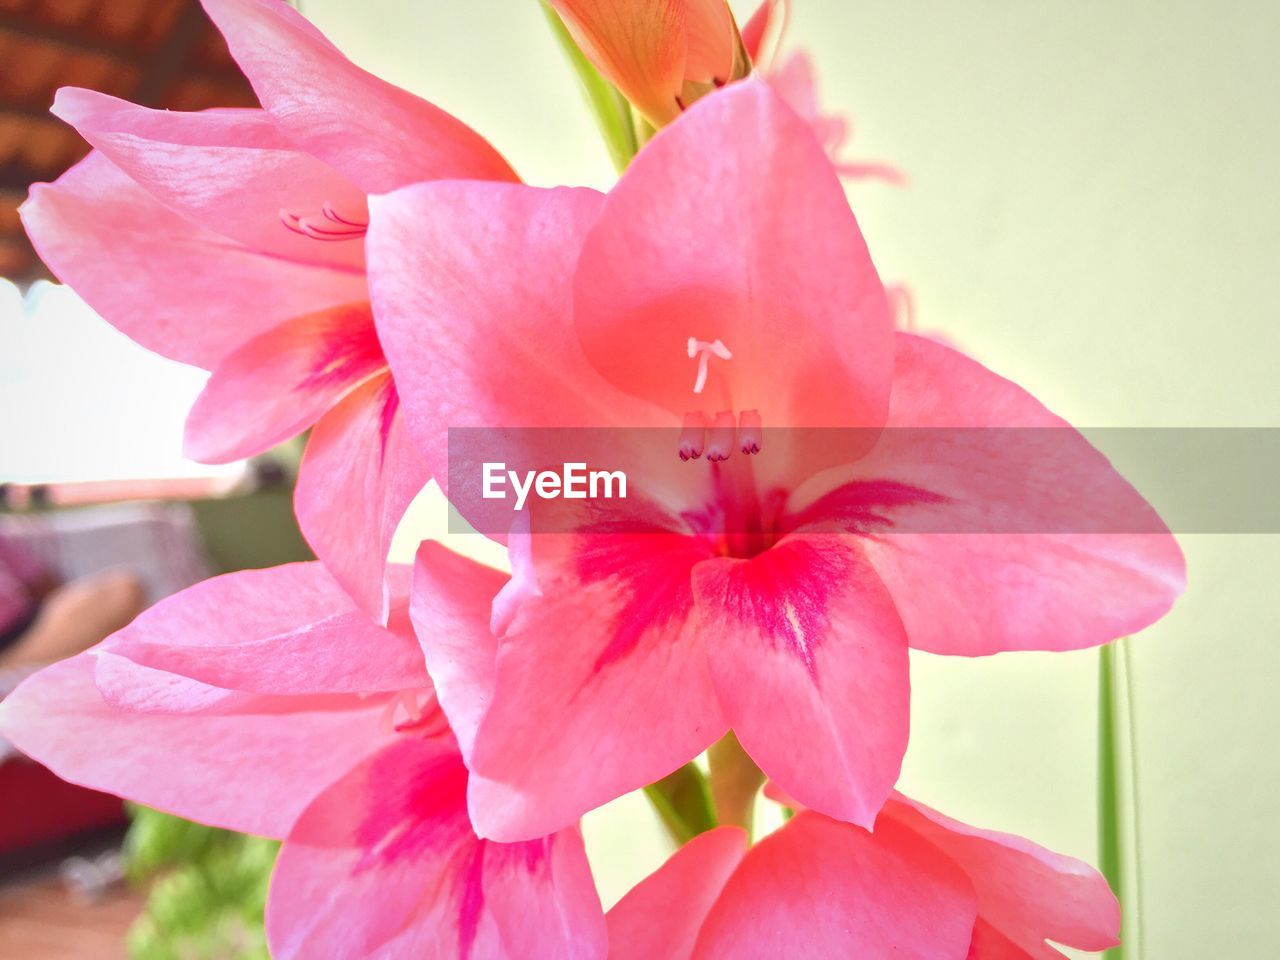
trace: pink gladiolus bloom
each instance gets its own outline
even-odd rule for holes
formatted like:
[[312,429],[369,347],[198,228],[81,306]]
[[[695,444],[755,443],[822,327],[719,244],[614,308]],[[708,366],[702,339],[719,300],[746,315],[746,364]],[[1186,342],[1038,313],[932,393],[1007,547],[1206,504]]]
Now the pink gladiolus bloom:
[[747,851],[742,830],[725,826],[694,838],[609,912],[610,960],[628,960],[659,956],[673,960],[859,957],[899,957],[905,960],[1061,960],[1063,955],[1044,941],[1048,940],[1091,952],[1116,945],[1121,911],[1104,878],[1083,862],[1050,852],[1022,838],[969,827],[897,794],[880,813],[873,833],[805,810]]
[[841,175],[849,180],[875,179],[898,185],[905,184],[906,178],[897,168],[884,163],[846,160],[841,156],[852,132],[848,118],[824,112],[820,105],[816,72],[811,59],[804,51],[796,50],[781,59],[779,51],[789,18],[789,4],[783,0],[765,0],[741,31],[743,42],[752,63],[764,78],[800,116],[808,121]]
[[842,156],[852,133],[850,122],[845,116],[824,112],[819,101],[817,77],[810,57],[804,51],[794,51],[776,66],[769,66],[763,72],[764,78],[800,116],[807,120],[841,176],[849,180],[873,179],[896,185],[906,184],[906,176],[893,165],[872,161],[851,161]]
[[427,477],[404,433],[397,395],[373,326],[363,266],[368,194],[431,179],[517,179],[509,166],[487,142],[449,114],[356,68],[296,12],[279,0],[205,0],[265,109],[186,113],[150,110],[87,90],[61,90],[53,110],[95,146],[92,154],[52,185],[36,186],[21,215],[46,264],[113,325],[149,349],[213,372],[188,421],[186,447],[190,457],[220,463],[256,454],[313,426],[298,485],[297,510],[304,534],[346,589],[375,617],[387,614],[382,571],[394,526]]
[[599,959],[605,954],[605,923],[576,826],[526,843],[498,844],[476,837],[466,815],[467,773],[453,737],[437,707],[405,610],[408,578],[403,568],[390,568],[393,602],[389,629],[378,628],[360,612],[322,566],[314,562],[222,576],[163,601],[91,652],[45,669],[0,704],[0,733],[60,776],[198,821],[284,840],[266,908],[272,956]]
[[[1083,438],[1018,387],[945,345],[893,330],[888,303],[836,174],[808,126],[763,83],[747,80],[704,100],[650,142],[610,194],[479,183],[422,184],[373,199],[368,243],[370,283],[380,336],[404,401],[407,425],[433,475],[448,483],[448,427],[664,427],[672,438],[603,521],[590,506],[530,509],[528,533],[511,536],[515,578],[421,637],[443,707],[457,730],[471,772],[471,814],[480,835],[508,841],[542,836],[576,820],[583,811],[667,774],[732,728],[753,759],[796,799],[828,816],[870,826],[896,780],[908,733],[908,647],[951,655],[1086,648],[1135,631],[1164,615],[1184,585],[1182,553],[1148,505]],[[1037,500],[1074,502],[1103,514],[1095,531],[1041,529]],[[994,506],[1011,530],[980,534],[927,530],[939,517],[976,523]],[[1037,444],[958,443],[952,428],[969,428],[981,438],[1014,427],[1041,438]],[[419,568],[414,607],[433,608],[445,585]],[[1112,513],[1142,521],[1136,533],[1107,525]],[[811,442],[792,428],[824,428],[829,442]]]

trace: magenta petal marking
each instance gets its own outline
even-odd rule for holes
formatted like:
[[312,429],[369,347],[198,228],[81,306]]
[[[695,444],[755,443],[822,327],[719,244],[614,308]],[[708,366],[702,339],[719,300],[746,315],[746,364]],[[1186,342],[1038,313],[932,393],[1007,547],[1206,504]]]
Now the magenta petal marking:
[[385,754],[377,759],[369,779],[372,783],[383,781],[376,768],[383,765],[397,773],[398,790],[370,794],[369,808],[357,831],[355,842],[366,851],[355,871],[359,874],[382,863],[422,857],[425,853],[451,847],[462,841],[466,835],[459,830],[442,831],[439,826],[456,820],[453,812],[466,806],[467,772],[457,755],[445,753],[422,762],[414,771],[408,783],[402,778],[403,762],[395,754]]
[[484,905],[484,896],[483,883],[485,854],[488,847],[488,843],[478,843],[469,855],[468,862],[462,877],[459,910],[458,946],[460,960],[469,960],[474,946],[480,918]]
[[644,633],[686,620],[694,606],[688,571],[705,554],[693,539],[675,534],[642,533],[625,537],[609,535],[583,537],[583,548],[577,558],[579,576],[587,583],[613,579],[628,596],[618,616],[616,631],[595,662],[596,672],[624,658],[635,649]]
[[790,549],[767,551],[743,565],[740,577],[729,579],[725,602],[743,620],[756,623],[764,636],[790,649],[804,664],[816,683],[819,679],[814,656],[818,643],[828,632],[827,607],[841,580],[851,572],[842,552],[823,549],[821,544],[805,543],[793,544]]
[[916,505],[946,503],[949,498],[926,489],[899,482],[886,480],[867,480],[848,483],[830,492],[800,512],[785,519],[784,530],[795,530],[811,524],[820,524],[826,527],[835,527],[843,531],[868,534],[894,526],[894,522],[886,513],[898,508]]

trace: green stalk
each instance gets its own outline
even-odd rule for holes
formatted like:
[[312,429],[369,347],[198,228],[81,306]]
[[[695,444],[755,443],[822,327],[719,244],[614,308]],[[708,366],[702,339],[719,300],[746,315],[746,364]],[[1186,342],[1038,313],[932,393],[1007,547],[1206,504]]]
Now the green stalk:
[[578,78],[585,98],[594,116],[616,170],[621,174],[638,151],[639,145],[634,128],[630,104],[615,87],[601,76],[582,52],[555,10],[544,0],[542,6],[553,34]]
[[657,813],[668,833],[679,847],[695,836],[716,826],[717,822],[705,776],[695,764],[689,763],[667,776],[644,788],[645,794]]
[[[1098,845],[1099,867],[1118,897],[1122,894],[1123,873],[1122,869],[1118,780],[1119,776],[1119,759],[1117,753],[1117,731],[1116,726],[1117,686],[1115,682],[1115,645],[1107,645],[1100,649],[1098,703],[1098,757],[1097,790]],[[1124,960],[1124,944],[1106,952],[1105,960]]]
[[709,748],[708,755],[710,771],[710,789],[719,823],[742,826],[750,837],[752,833],[754,809],[757,794],[765,781],[765,775],[744,750],[734,733],[731,731]]
[[1139,804],[1139,757],[1137,745],[1136,704],[1131,640],[1124,639],[1118,642],[1123,677],[1124,702],[1126,714],[1128,769],[1128,791],[1133,859],[1128,897],[1130,909],[1129,943],[1131,955],[1137,960],[1145,960],[1145,923],[1143,905],[1143,860],[1140,827]]
[[[1140,868],[1141,861],[1138,828],[1136,731],[1133,710],[1133,674],[1128,640],[1121,640],[1101,648],[1099,664],[1098,771],[1098,823],[1099,867],[1124,907],[1123,943],[1105,954],[1105,960],[1141,960],[1143,953]],[[1133,852],[1132,872],[1126,869],[1125,855],[1127,844]]]

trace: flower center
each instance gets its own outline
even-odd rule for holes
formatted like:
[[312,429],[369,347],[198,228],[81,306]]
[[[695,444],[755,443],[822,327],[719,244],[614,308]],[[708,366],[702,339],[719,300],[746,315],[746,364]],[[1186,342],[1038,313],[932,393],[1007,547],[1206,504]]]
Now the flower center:
[[770,549],[782,535],[781,524],[787,500],[787,492],[779,488],[758,490],[750,461],[742,461],[738,465],[721,467],[715,474],[715,494],[704,511],[687,516],[694,528],[710,542],[715,553],[720,556],[742,559],[750,559]]
[[284,226],[291,231],[315,240],[328,241],[341,241],[361,238],[367,233],[368,223],[346,218],[335,211],[332,205],[326,201],[322,206],[320,219],[313,216],[301,216],[286,209],[281,209],[278,213]]

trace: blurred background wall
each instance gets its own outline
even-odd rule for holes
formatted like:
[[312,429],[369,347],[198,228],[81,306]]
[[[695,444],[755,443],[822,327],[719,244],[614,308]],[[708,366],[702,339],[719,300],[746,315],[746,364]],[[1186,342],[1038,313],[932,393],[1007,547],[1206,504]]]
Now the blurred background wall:
[[[897,162],[912,180],[906,189],[860,184],[849,192],[882,274],[914,289],[920,327],[943,332],[1080,426],[1279,426],[1280,130],[1274,110],[1280,83],[1280,6],[1264,0],[1212,4],[1179,0],[927,3],[922,0],[797,0],[789,41],[816,54],[828,105],[855,116],[854,156]],[[1146,958],[1273,957],[1280,938],[1280,853],[1277,679],[1280,675],[1280,540],[1261,536],[1188,536],[1190,589],[1174,612],[1134,644]],[[1094,862],[1096,652],[1062,655],[1010,654],[977,662],[916,656],[913,738],[903,788],[959,817],[1024,834]],[[532,0],[361,0],[302,0],[302,7],[352,58],[452,110],[491,138],[530,182],[608,185],[612,171]],[[625,801],[587,824],[611,898],[662,855],[640,807]]]

